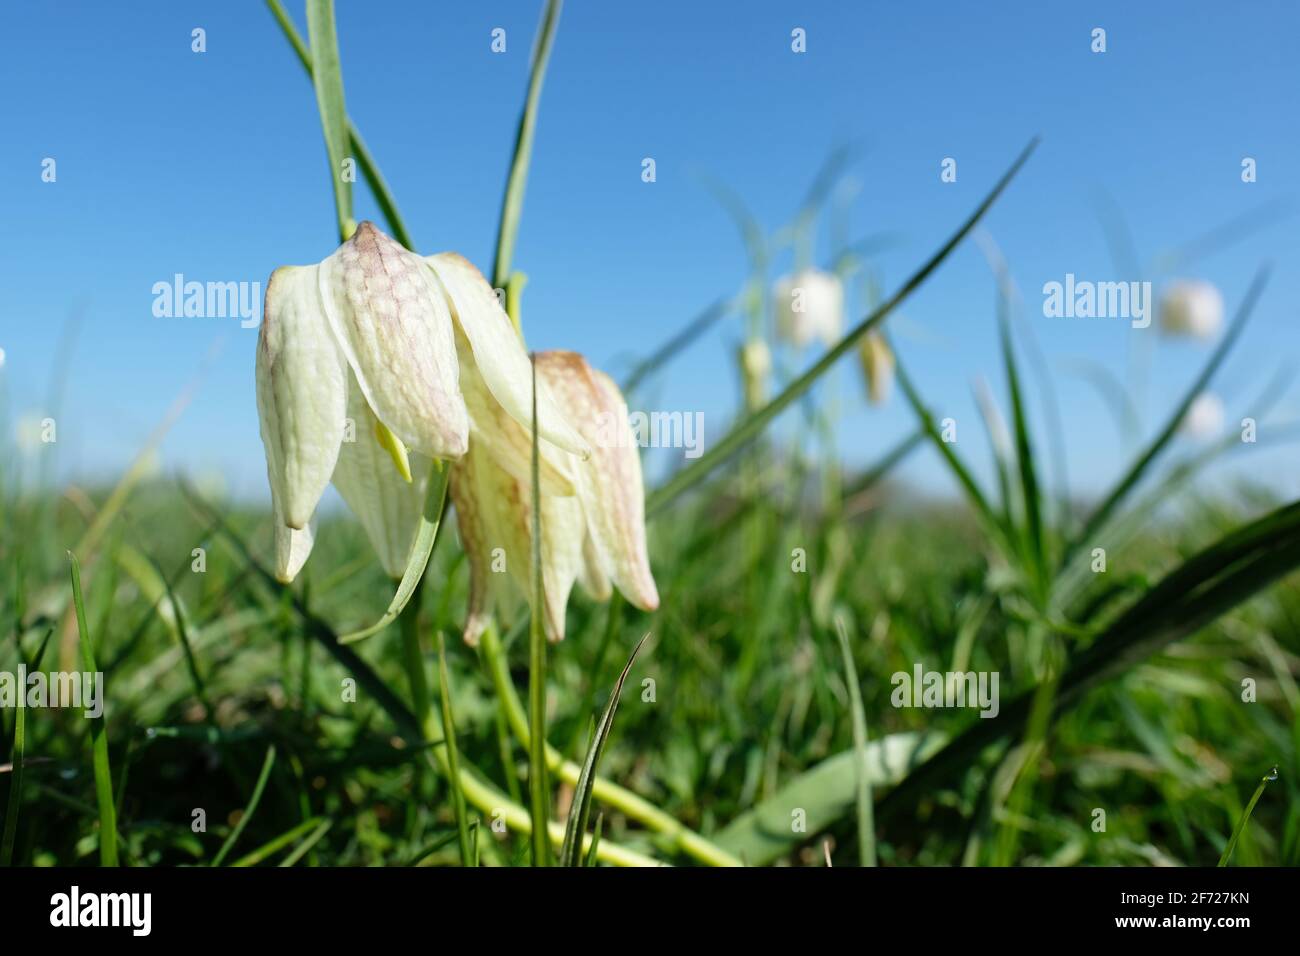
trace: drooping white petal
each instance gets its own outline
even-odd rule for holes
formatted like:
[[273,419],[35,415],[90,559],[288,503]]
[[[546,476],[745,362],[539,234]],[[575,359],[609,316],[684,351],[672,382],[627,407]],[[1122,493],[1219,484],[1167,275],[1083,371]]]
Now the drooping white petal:
[[294,580],[305,563],[313,547],[316,521],[313,519],[303,530],[295,530],[286,525],[278,509],[273,509],[275,544],[275,577],[282,583],[288,584]]
[[[532,411],[531,365],[514,327],[487,281],[472,264],[456,253],[441,253],[425,259],[447,293],[455,319],[470,345],[473,358],[489,391],[511,417],[531,429]],[[587,457],[590,449],[572,423],[567,421],[546,389],[539,384],[537,402],[540,438],[580,457]]]
[[573,472],[592,548],[599,567],[632,604],[646,611],[658,608],[659,598],[648,559],[644,515],[644,490],[638,448],[629,423],[628,409],[617,387],[607,375],[590,367],[581,354],[554,350],[537,355],[538,376],[547,382],[569,419],[577,423],[594,450],[590,460],[574,463]]
[[409,484],[400,475],[388,451],[380,445],[376,432],[378,420],[356,386],[355,379],[350,384],[347,416],[354,424],[353,441],[343,441],[333,477],[334,484],[361,524],[385,571],[392,577],[400,577],[405,569],[412,541],[418,526],[432,463],[428,457],[417,454],[410,455],[410,468],[413,479]]
[[305,529],[334,469],[344,428],[347,381],[346,365],[322,312],[317,285],[317,266],[279,268],[268,282],[256,356],[256,388],[261,436],[264,443],[273,493],[283,510],[282,519],[291,529]]
[[[462,544],[468,557],[471,577],[470,604],[464,635],[467,643],[475,643],[498,605],[517,605],[510,595],[522,596],[531,604],[532,580],[532,504],[531,487],[509,475],[473,435],[469,451],[454,468],[451,487]],[[551,641],[558,641],[564,637],[566,608],[571,589],[581,569],[584,516],[577,496],[554,497],[542,494],[541,551],[544,606],[541,611],[544,630]]]
[[428,457],[455,458],[465,453],[468,443],[468,416],[459,389],[458,363],[450,313],[437,282],[423,260],[365,221],[348,241],[320,264],[319,283],[325,313],[364,396],[378,418],[411,449]]
[[[461,386],[471,421],[472,443],[477,443],[488,451],[500,466],[513,477],[531,487],[532,433],[509,415],[487,388],[473,359],[465,336],[458,331],[456,338],[461,360]],[[538,442],[540,488],[544,495],[570,496],[576,493],[572,480],[568,476],[573,456],[548,442]]]

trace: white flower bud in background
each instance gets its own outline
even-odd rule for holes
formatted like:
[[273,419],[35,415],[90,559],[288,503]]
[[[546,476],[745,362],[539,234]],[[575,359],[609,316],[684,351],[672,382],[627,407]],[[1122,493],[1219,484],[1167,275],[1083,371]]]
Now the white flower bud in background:
[[1163,293],[1160,306],[1160,327],[1165,334],[1176,336],[1184,336],[1200,340],[1209,340],[1218,335],[1224,323],[1224,302],[1221,292],[1212,284],[1202,280],[1178,280],[1167,286]]
[[883,404],[888,398],[893,384],[895,359],[883,336],[875,332],[869,332],[859,340],[858,351],[860,363],[870,402],[875,405]]
[[748,341],[740,349],[740,361],[746,407],[750,409],[758,408],[767,401],[767,383],[772,367],[771,353],[765,341],[761,338]]
[[834,275],[814,269],[806,269],[777,281],[773,290],[777,334],[784,341],[801,349],[816,339],[828,346],[835,344],[841,336],[843,324],[844,294],[841,281]]
[[1222,401],[1213,393],[1203,392],[1195,398],[1180,425],[1180,429],[1186,436],[1198,440],[1208,440],[1216,437],[1222,432],[1225,419],[1225,411]]
[[0,370],[4,367],[6,354],[3,348],[0,348]]

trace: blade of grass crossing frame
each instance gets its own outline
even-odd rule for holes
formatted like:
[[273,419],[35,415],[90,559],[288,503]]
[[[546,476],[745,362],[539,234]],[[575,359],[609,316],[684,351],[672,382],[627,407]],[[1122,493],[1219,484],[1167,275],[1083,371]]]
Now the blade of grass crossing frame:
[[[105,721],[103,713],[97,718],[88,718],[91,723],[92,759],[96,798],[100,822],[99,842],[101,866],[115,866],[119,864],[117,842],[116,815]],[[91,636],[87,627],[78,560],[73,552],[69,551],[73,597],[79,636],[79,644],[83,665],[91,680],[102,681],[97,671]],[[97,691],[102,694],[102,682]]]
[[[25,753],[25,708],[23,697],[19,695],[18,705],[15,710],[14,738],[11,753],[11,773],[9,794],[5,811],[3,835],[0,839],[0,867],[11,866],[16,839],[16,825],[20,809]],[[27,666],[30,671],[38,668],[53,632],[52,626],[43,638],[36,655]],[[18,645],[20,660],[22,656],[21,641],[15,640]]]
[[511,272],[513,255],[524,199],[540,97],[562,5],[561,0],[547,0],[533,52],[529,82],[524,108],[520,118],[501,214],[493,273],[494,288],[504,288]]
[[458,746],[456,740],[456,727],[451,700],[449,671],[446,658],[444,633],[439,629],[437,636],[439,683],[439,692],[446,748],[450,771],[449,779],[462,863],[466,866],[472,866],[473,857],[465,798],[459,783],[460,777],[460,763]]
[[592,835],[589,848],[584,863],[585,867],[593,867],[597,865],[598,861],[597,855],[601,837],[603,832],[603,827],[604,813],[598,813]]
[[1217,867],[1226,867],[1234,850],[1240,836],[1244,830],[1256,805],[1268,783],[1277,779],[1278,775],[1277,767],[1273,767],[1271,771],[1262,778],[1242,815],[1238,821],[1224,850],[1218,862]]
[[[353,155],[394,237],[406,248],[414,250],[413,241],[396,205],[396,201],[373,156],[366,145],[358,129],[349,119],[347,129]],[[266,0],[268,6],[311,79],[313,72],[313,62],[311,54],[279,0]]]
[[373,625],[340,637],[341,643],[352,643],[362,640],[382,631],[398,618],[415,593],[439,538],[450,479],[451,465],[435,459],[433,468],[429,477],[421,517],[408,555],[407,564],[393,598],[383,615]]
[[25,715],[26,709],[21,699],[15,710],[14,734],[11,752],[11,763],[10,786],[4,820],[3,836],[0,840],[0,867],[8,867],[12,864],[16,835],[16,827],[21,801],[21,793],[23,780],[25,745]]
[[582,845],[590,812],[595,772],[613,724],[623,686],[639,652],[650,636],[648,631],[635,646],[615,685],[590,743],[580,776],[573,795],[559,862],[561,866],[576,867],[583,864]]
[[[545,726],[546,704],[546,638],[543,625],[545,606],[541,560],[541,534],[538,430],[532,428],[531,492],[531,592],[532,602],[529,638],[529,796],[532,825],[531,833],[532,859],[534,866],[549,866],[551,849],[547,836],[549,821],[549,790]],[[532,371],[532,421],[536,423],[536,356],[532,353],[530,360]]]
[[999,332],[1013,420],[1014,439],[1025,525],[1023,533],[1030,565],[1026,570],[1040,598],[1044,598],[1047,585],[1044,533],[1041,508],[1042,504],[1033,450],[1010,331],[1009,304],[1004,294],[999,294],[998,317]]
[[751,441],[778,415],[810,389],[842,356],[852,349],[860,338],[882,321],[941,265],[981,219],[1028,160],[1038,143],[1037,137],[1029,143],[968,218],[931,258],[912,274],[888,300],[867,316],[812,366],[778,395],[730,431],[711,449],[647,497],[646,513],[651,515],[700,482],[719,465]]
[[845,667],[845,678],[850,696],[855,754],[855,796],[859,844],[859,862],[862,867],[872,867],[877,865],[872,800],[868,760],[866,718],[851,647],[843,620],[837,614],[835,622],[835,628]]
[[276,759],[276,749],[273,744],[268,747],[260,773],[249,801],[238,821],[210,865],[214,867],[220,866],[241,835],[259,804]]
[[346,240],[354,229],[351,182],[343,176],[343,165],[347,158],[348,126],[336,33],[333,0],[307,0],[306,7],[308,30],[312,59],[312,77],[320,114],[329,164],[341,239]]
[[925,406],[896,352],[895,376],[901,390],[919,421],[923,432],[943,458],[979,515],[989,529],[1005,541],[1008,536],[1007,528],[999,518],[971,473],[954,451],[935,424],[932,414]]
[[323,823],[330,823],[317,815],[306,820],[281,835],[276,837],[230,864],[231,868],[244,868],[253,866],[261,862],[279,850],[292,843],[300,837],[315,829]]
[[621,388],[624,394],[631,392],[650,375],[669,361],[688,346],[730,311],[732,303],[725,299],[720,299],[709,306],[649,356],[637,364],[623,381]]

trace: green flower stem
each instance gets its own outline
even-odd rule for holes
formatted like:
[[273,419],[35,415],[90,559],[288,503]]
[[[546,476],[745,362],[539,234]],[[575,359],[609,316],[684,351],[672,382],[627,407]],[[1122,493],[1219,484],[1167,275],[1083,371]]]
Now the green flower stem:
[[[423,738],[430,746],[430,759],[449,781],[456,781],[465,799],[491,818],[498,817],[513,831],[530,837],[532,830],[530,814],[476,774],[470,766],[461,767],[458,774],[453,774],[440,719],[433,706],[419,648],[418,601],[410,601],[401,613],[399,619],[404,652],[403,659],[411,686],[416,720],[419,724]],[[598,859],[615,865],[657,867],[665,864],[602,838],[596,848]],[[547,827],[552,846],[563,846],[564,826],[553,822]],[[589,847],[591,839],[589,834],[583,847]]]
[[[592,791],[597,799],[666,837],[676,849],[702,863],[721,867],[744,866],[740,860],[685,826],[673,817],[637,795],[604,778],[597,776]],[[479,646],[512,730],[522,746],[527,747],[530,737],[526,714],[509,676],[505,654],[495,627],[489,626],[481,636]],[[549,744],[545,747],[548,767],[570,785],[576,785],[582,770],[576,763],[566,760]],[[603,853],[606,841],[601,839],[597,853]]]
[[510,276],[515,245],[523,204],[540,98],[563,0],[548,0],[535,43],[525,104],[520,117],[507,185],[503,200],[492,280],[494,288],[505,288]]

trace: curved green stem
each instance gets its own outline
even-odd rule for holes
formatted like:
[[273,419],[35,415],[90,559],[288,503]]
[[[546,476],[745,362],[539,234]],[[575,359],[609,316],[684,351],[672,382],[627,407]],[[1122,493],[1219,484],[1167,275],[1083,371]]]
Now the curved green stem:
[[[744,865],[740,860],[639,796],[602,777],[596,777],[592,792],[595,798],[666,837],[675,848],[698,861],[712,866],[727,867]],[[495,627],[489,625],[480,638],[480,646],[497,694],[512,730],[522,746],[527,747],[530,739],[528,723],[524,708],[510,679],[505,654]],[[571,785],[576,785],[582,770],[576,763],[565,760],[559,752],[547,743],[546,757],[549,768]],[[597,853],[603,850],[606,841],[601,839]]]
[[[448,781],[455,781],[465,799],[491,818],[499,818],[512,830],[525,836],[531,835],[532,825],[529,812],[514,802],[467,766],[460,767],[458,774],[453,774],[440,719],[432,703],[419,645],[419,601],[411,601],[401,612],[399,620],[404,651],[403,660],[412,688],[417,719],[423,737],[430,746],[429,757]],[[601,839],[596,847],[597,859],[619,866],[638,866],[655,867],[664,865],[661,861],[620,846],[606,839]],[[553,820],[547,827],[552,846],[563,846],[564,827]],[[589,848],[591,838],[588,834],[584,846]]]

